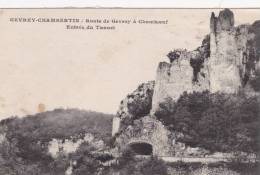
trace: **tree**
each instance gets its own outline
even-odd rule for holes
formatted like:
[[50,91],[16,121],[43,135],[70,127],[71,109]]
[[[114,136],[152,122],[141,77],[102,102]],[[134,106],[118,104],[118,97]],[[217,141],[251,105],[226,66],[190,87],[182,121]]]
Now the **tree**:
[[178,49],[174,49],[176,50],[170,51],[167,55],[168,59],[169,57],[170,63],[171,63],[176,60],[179,59],[182,52],[186,50]]
[[164,103],[160,104],[161,109],[155,113],[156,117],[160,120],[173,131],[181,132],[184,136],[178,139],[180,141],[185,143],[190,146],[199,146],[214,152],[217,151],[225,152],[236,151],[242,151],[250,153],[257,153],[260,147],[259,136],[258,132],[260,123],[260,117],[258,96],[248,97],[243,94],[234,94],[214,93],[212,94],[207,91],[203,92],[183,93],[177,101],[167,100]]
[[73,168],[73,174],[78,175],[97,175],[102,167],[101,163],[95,157],[92,152],[96,149],[88,143],[87,142],[83,142],[79,147],[76,152],[71,154],[70,157],[70,158],[72,161],[76,161],[76,164]]

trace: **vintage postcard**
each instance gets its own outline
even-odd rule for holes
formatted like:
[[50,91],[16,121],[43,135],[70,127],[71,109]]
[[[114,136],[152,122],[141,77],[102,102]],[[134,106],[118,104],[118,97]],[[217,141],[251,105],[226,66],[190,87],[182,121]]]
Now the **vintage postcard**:
[[0,175],[214,175],[257,175],[259,170],[260,88],[260,9],[219,9],[101,8],[54,8],[42,9],[0,9],[0,80]]

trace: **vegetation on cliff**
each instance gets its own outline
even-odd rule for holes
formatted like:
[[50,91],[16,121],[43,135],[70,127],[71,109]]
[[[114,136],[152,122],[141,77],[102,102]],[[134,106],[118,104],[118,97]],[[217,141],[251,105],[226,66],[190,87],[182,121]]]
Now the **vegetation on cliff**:
[[183,52],[187,50],[178,49],[174,49],[176,50],[170,51],[167,55],[167,56],[170,62],[171,63],[180,58],[180,56],[182,53]]
[[260,143],[258,130],[260,125],[260,120],[259,101],[258,97],[247,97],[241,93],[237,95],[233,94],[216,93],[212,94],[207,91],[202,92],[185,93],[175,102],[170,99],[170,98],[163,103],[160,104],[161,109],[155,113],[156,117],[164,123],[172,132],[177,131],[182,133],[185,135],[178,140],[192,147],[200,147],[205,148],[213,152],[226,152],[241,151],[251,153],[257,153],[259,150]]
[[120,131],[124,130],[128,125],[132,124],[134,120],[141,118],[149,114],[152,107],[152,101],[154,90],[154,81],[148,81],[150,82],[140,84],[136,90],[129,94],[127,96],[124,100],[122,100],[118,110],[117,113],[117,117],[121,118],[120,125]]
[[[147,89],[144,94],[138,93],[134,95],[128,95],[129,99],[130,97],[133,99],[130,104],[129,102],[127,105],[128,109],[128,111],[131,115],[135,116],[135,119],[142,117],[149,114],[151,109],[152,105],[153,89]],[[144,84],[140,84],[142,85],[138,86],[137,91],[142,91],[145,85]]]

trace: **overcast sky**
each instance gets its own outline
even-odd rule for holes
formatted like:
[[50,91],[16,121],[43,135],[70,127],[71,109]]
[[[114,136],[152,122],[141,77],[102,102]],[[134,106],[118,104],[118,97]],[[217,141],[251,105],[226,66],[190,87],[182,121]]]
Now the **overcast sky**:
[[[93,10],[87,9],[73,10],[69,9],[63,10],[1,10],[0,15],[1,37],[0,48],[0,118],[5,118],[14,115],[22,116],[38,112],[38,104],[44,104],[47,111],[56,108],[76,108],[111,113],[115,113],[121,100],[141,83],[154,79],[157,66],[160,61],[167,61],[166,54],[175,48],[185,48],[192,50],[199,46],[203,38],[209,31],[209,20],[211,11],[219,12],[216,10],[192,10],[170,9],[166,10],[152,9],[135,10],[131,9],[123,10]],[[168,25],[128,25],[124,24],[116,25],[116,31],[96,31],[66,30],[64,24],[38,23],[9,23],[9,17],[57,17],[103,19],[123,19],[168,20]],[[260,17],[260,10],[234,10],[236,24],[251,23]]]

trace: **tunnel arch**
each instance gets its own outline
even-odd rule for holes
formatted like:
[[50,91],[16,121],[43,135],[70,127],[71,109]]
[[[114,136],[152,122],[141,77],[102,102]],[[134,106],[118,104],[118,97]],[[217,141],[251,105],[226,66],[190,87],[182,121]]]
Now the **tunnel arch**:
[[129,144],[128,145],[129,148],[138,155],[153,155],[153,145],[147,142],[143,142],[142,141],[138,142],[133,142]]

